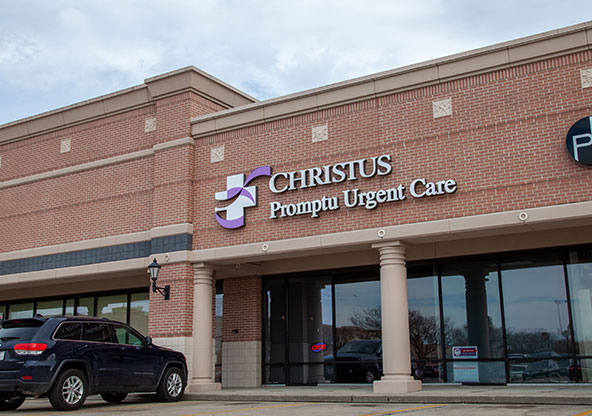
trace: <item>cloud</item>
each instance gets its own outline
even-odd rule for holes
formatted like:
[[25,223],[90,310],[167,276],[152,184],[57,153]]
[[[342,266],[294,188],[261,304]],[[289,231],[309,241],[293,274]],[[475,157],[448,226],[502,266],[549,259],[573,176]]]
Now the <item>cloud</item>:
[[47,2],[36,0],[0,3],[0,123],[32,115],[142,83],[146,78],[189,65],[194,65],[260,99],[267,99],[414,63],[580,22],[581,10],[588,9],[587,2],[509,1],[486,2],[429,0],[369,0],[363,1],[310,0],[292,1],[253,0],[248,2],[236,0],[169,0],[165,2],[155,0],[99,1],[54,0]]

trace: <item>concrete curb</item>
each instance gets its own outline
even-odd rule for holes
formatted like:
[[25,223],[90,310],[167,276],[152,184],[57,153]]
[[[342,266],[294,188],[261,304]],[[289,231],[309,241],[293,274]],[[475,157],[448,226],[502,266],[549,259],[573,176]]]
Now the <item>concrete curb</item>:
[[391,396],[370,394],[362,395],[333,394],[329,395],[317,394],[251,394],[229,393],[224,394],[204,393],[185,393],[184,400],[227,401],[266,402],[318,402],[341,403],[414,403],[447,404],[513,404],[520,405],[524,404],[541,405],[592,405],[592,396],[560,395],[494,395],[490,394],[486,395],[417,395]]

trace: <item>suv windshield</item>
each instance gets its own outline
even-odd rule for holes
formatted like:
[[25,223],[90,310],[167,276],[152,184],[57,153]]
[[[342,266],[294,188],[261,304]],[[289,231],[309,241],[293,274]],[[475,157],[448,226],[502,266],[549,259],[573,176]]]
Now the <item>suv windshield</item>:
[[36,333],[39,327],[40,327],[45,323],[42,321],[31,319],[0,321],[0,341],[30,341]]

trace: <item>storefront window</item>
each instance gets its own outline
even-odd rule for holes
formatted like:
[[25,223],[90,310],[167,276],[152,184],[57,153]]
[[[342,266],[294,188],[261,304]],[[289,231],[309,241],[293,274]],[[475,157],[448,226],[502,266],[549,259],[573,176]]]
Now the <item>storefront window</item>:
[[222,350],[223,328],[223,300],[224,296],[223,291],[223,280],[216,280],[215,312],[215,382],[222,382]]
[[447,359],[454,358],[452,347],[457,346],[477,346],[477,358],[502,358],[504,354],[497,268],[496,263],[474,263],[464,262],[460,264],[442,265],[442,296],[444,319],[444,327]]
[[97,317],[103,317],[117,321],[123,322],[127,322],[127,297],[126,293],[121,295],[117,295],[98,297],[97,302]]
[[1,305],[0,308],[0,319],[4,319],[7,318],[6,311],[6,305]]
[[149,293],[135,293],[131,294],[130,305],[130,319],[129,324],[142,334],[145,336],[148,335],[148,327],[149,305]]
[[41,315],[45,317],[54,316],[59,316],[63,314],[63,300],[55,300],[43,301],[37,302],[37,307],[36,314]]
[[33,317],[34,305],[33,301],[25,303],[11,304],[9,310],[9,319],[28,318]]
[[74,315],[75,307],[75,299],[68,299],[66,300],[65,315]]
[[502,263],[502,274],[508,356],[512,360],[510,364],[510,376],[514,381],[533,382],[548,382],[569,381],[569,376],[565,367],[569,365],[569,359],[571,351],[570,340],[570,324],[568,315],[563,263],[558,256],[548,255],[544,256],[532,256]]
[[[407,282],[411,360],[413,375],[424,382],[441,382],[479,384],[592,382],[592,249],[588,246],[582,249],[546,250],[447,260],[431,264],[419,263],[407,265]],[[323,274],[304,274],[297,277],[272,278],[264,280],[265,306],[265,383],[305,383],[315,364],[305,346],[312,341],[321,343],[327,352],[324,356],[324,381],[339,382],[366,382],[379,377],[382,370],[381,309],[379,268],[369,268],[361,271],[340,270]],[[369,368],[378,368],[374,375]],[[332,304],[334,318],[330,320]]]
[[78,299],[76,310],[76,315],[83,316],[95,316],[95,312],[94,308],[95,302],[95,297],[86,297]]
[[[377,272],[365,272],[337,278],[335,282],[335,312],[336,320],[335,331],[336,337],[335,341],[336,355],[333,380],[337,382],[368,383],[380,378],[382,370],[381,311],[380,285]],[[333,360],[329,363],[333,365]]]
[[[461,263],[443,265],[441,269],[442,279],[442,302],[444,321],[444,335],[446,347],[446,358],[453,361],[448,363],[447,374],[448,382],[483,383],[496,383],[505,382],[505,364],[501,362],[468,362],[466,358],[486,359],[503,358],[504,351],[497,267],[497,263],[465,261]],[[469,346],[469,356],[462,357],[454,353]]]
[[438,279],[433,267],[430,265],[421,267],[410,267],[408,271],[407,290],[408,294],[410,347],[412,362],[412,370],[415,377],[425,382],[443,382],[442,363],[438,361],[441,357],[441,342],[440,319],[438,295]]
[[[567,268],[568,278],[571,296],[571,302],[574,330],[576,353],[582,356],[592,356],[592,250],[583,250],[579,251],[573,251],[569,253]],[[579,368],[580,381],[587,382],[592,382],[592,368],[586,365]],[[587,365],[591,360],[578,360]],[[575,377],[576,372],[572,371],[569,375]]]

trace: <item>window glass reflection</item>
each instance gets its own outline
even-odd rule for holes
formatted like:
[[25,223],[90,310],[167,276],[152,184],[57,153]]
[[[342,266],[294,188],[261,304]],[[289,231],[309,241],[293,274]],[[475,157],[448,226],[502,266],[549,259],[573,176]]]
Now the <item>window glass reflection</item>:
[[425,382],[441,382],[443,377],[441,365],[437,360],[441,358],[440,337],[440,318],[438,296],[438,280],[431,265],[426,267],[410,267],[408,271],[407,290],[408,294],[409,316],[410,346],[412,361],[412,370],[415,377]]
[[[567,268],[571,298],[572,314],[574,322],[574,332],[576,347],[576,352],[581,355],[587,355],[592,356],[592,250],[582,250],[578,251],[570,252]],[[591,375],[586,374],[584,378],[589,379]]]
[[67,299],[66,302],[65,311],[65,315],[74,315],[75,307],[75,299]]
[[28,303],[11,304],[9,311],[9,319],[28,318],[33,317],[33,312],[34,306],[33,302],[26,302]]
[[[509,359],[529,358],[537,360],[558,358],[571,351],[569,339],[569,318],[567,309],[566,290],[562,263],[559,258],[551,256],[532,256],[531,258],[502,263],[502,275],[506,325],[506,333]],[[549,370],[553,365],[549,364]]]
[[223,310],[223,280],[218,280],[216,283],[215,310],[215,352],[214,350],[215,358],[215,382],[222,382],[222,346]]
[[76,310],[76,315],[83,316],[95,316],[94,305],[95,297],[86,297],[78,299]]
[[476,346],[478,358],[503,358],[503,341],[497,267],[496,263],[474,263],[464,262],[458,264],[442,266],[442,291],[446,349],[447,358],[453,358],[452,346]]
[[54,316],[58,316],[63,314],[63,300],[59,299],[61,300],[41,301],[37,302],[37,308],[36,313],[45,317]]
[[126,293],[121,295],[117,295],[98,297],[97,302],[97,317],[103,317],[117,321],[123,322],[127,322],[127,297]]
[[[538,383],[555,383],[568,381],[568,365],[563,366],[562,360],[557,358],[542,358],[535,360],[511,360],[509,364],[510,366],[510,378],[511,382]],[[571,360],[567,359],[567,363]]]
[[336,338],[335,381],[339,382],[370,383],[380,378],[382,374],[381,310],[380,295],[380,285],[377,272],[368,272],[364,274],[355,274],[348,276],[341,276],[335,283]]
[[148,327],[149,305],[149,293],[136,293],[131,295],[130,310],[130,320],[129,324],[144,336],[148,335]]

